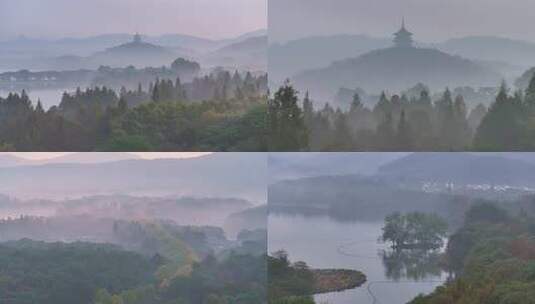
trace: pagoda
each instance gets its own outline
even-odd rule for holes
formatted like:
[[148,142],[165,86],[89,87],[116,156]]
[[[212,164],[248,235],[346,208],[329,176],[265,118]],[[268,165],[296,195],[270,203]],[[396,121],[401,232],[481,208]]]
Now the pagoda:
[[413,40],[412,38],[413,34],[407,30],[405,26],[405,21],[403,17],[401,28],[398,32],[394,33],[394,40],[393,40],[396,47],[404,48],[408,48],[413,47]]
[[142,38],[140,34],[138,33],[137,33],[134,35],[133,42],[134,43],[138,44],[142,42]]

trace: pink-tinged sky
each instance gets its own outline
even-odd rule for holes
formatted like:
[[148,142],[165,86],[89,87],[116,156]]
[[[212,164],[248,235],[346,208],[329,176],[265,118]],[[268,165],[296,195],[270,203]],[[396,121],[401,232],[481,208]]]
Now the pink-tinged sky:
[[54,38],[80,36],[88,36],[111,33],[131,33],[138,32],[148,35],[155,35],[171,33],[178,33],[216,39],[228,38],[259,29],[266,28],[267,24],[267,0],[0,0],[0,38],[10,38],[21,35],[32,37]]
[[284,41],[314,35],[327,35],[343,33],[360,34],[365,34],[382,37],[391,37],[391,34],[399,29],[402,16],[406,18],[409,29],[415,33],[415,39],[427,42],[434,42],[456,37],[476,35],[489,35],[528,40],[535,42],[535,33],[532,29],[535,24],[535,0],[269,0],[269,28],[271,41]]
[[[202,156],[211,153],[189,152],[167,152],[169,153],[157,152],[153,153],[149,152],[134,152],[130,153],[145,159],[173,158],[189,158]],[[67,155],[73,153],[53,152],[5,152],[5,154],[9,154],[18,157],[26,159],[35,160],[43,160],[50,159]],[[103,153],[98,153],[97,156],[98,158],[98,154],[105,154]],[[3,153],[0,153],[0,157]]]

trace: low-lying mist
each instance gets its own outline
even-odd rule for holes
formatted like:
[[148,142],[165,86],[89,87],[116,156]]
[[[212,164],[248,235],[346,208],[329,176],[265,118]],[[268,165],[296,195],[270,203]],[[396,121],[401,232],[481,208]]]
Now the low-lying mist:
[[248,200],[257,205],[266,202],[267,155],[261,153],[216,153],[199,157],[182,159],[162,158],[153,160],[135,159],[84,164],[75,162],[38,165],[19,165],[3,168],[0,172],[0,193],[22,199],[50,199],[59,200],[86,196],[120,194],[140,196],[181,196],[204,197],[230,197]]
[[[244,230],[266,229],[266,182],[267,160],[264,154],[217,153],[191,158],[163,158],[151,160],[135,158],[123,160],[102,154],[86,155],[82,158],[71,155],[68,162],[37,163],[33,161],[19,161],[3,168],[0,174],[0,241],[17,240],[23,238],[48,241],[74,241],[78,240],[113,241],[111,226],[118,222],[151,224],[162,223],[178,227],[209,227],[220,231],[221,235],[234,239]],[[91,162],[81,163],[80,159],[91,159]]]
[[[386,153],[373,159],[366,153],[348,153],[343,157],[326,154],[317,154],[306,163],[300,154],[279,155],[276,168],[270,168],[270,175],[278,177],[281,172],[293,172],[296,177],[292,179],[271,178],[272,182],[268,189],[270,212],[295,214],[307,216],[328,216],[339,221],[382,221],[386,216],[395,212],[418,212],[435,213],[446,218],[453,228],[463,223],[465,213],[472,206],[483,201],[491,201],[514,213],[522,212],[535,215],[535,185],[533,181],[533,154],[516,155],[509,153],[497,154],[473,153],[415,153],[403,156],[398,154]],[[358,169],[375,167],[375,173]],[[310,172],[325,172],[321,174],[308,175]],[[344,160],[345,165],[341,167],[339,162]],[[392,157],[390,161],[384,161],[388,156]]]

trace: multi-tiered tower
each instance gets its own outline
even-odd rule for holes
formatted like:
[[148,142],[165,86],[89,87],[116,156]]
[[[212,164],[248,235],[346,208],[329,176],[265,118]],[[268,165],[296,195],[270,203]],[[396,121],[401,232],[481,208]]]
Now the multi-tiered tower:
[[401,48],[413,47],[413,41],[412,36],[413,34],[407,30],[405,26],[405,21],[403,17],[401,28],[399,31],[394,34],[394,42],[396,47],[403,47]]

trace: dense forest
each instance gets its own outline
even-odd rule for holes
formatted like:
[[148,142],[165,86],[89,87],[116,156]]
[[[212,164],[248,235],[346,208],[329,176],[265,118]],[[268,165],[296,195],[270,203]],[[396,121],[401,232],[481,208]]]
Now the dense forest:
[[311,295],[314,293],[314,277],[312,272],[306,263],[300,261],[293,263],[290,261],[287,253],[283,251],[278,251],[268,257],[268,288],[269,292],[268,303],[273,304],[313,304],[314,302]]
[[535,219],[526,213],[514,214],[505,210],[493,203],[482,203],[472,207],[466,214],[464,225],[454,234],[450,236],[445,256],[448,266],[456,272],[456,278],[438,288],[430,295],[417,297],[410,303],[415,304],[468,304],[475,303],[518,304],[526,304],[535,303]]
[[124,251],[112,245],[102,245],[86,243],[48,243],[26,240],[0,244],[0,302],[8,304],[39,303],[61,304],[74,303],[89,303],[95,292],[99,287],[107,287],[112,293],[142,285],[152,283],[152,274],[158,266],[157,261],[146,258],[136,253]]
[[266,108],[267,75],[255,76],[250,73],[243,75],[237,72],[233,74],[227,71],[217,71],[209,75],[193,79],[191,83],[181,83],[180,79],[157,79],[144,88],[140,85],[134,90],[123,88],[118,92],[106,87],[93,87],[71,93],[65,93],[59,105],[45,110],[39,101],[34,105],[26,93],[12,94],[0,99],[0,150],[9,151],[224,151],[267,151],[265,118]]
[[264,256],[238,255],[232,255],[223,261],[219,261],[211,256],[195,264],[189,276],[179,276],[170,281],[168,285],[162,288],[152,286],[126,290],[117,294],[112,294],[104,289],[97,290],[93,304],[113,304],[117,303],[132,304],[165,304],[169,303],[214,304],[252,304],[265,303],[266,293],[266,265]]
[[432,100],[429,92],[423,85],[418,92],[409,98],[406,94],[389,96],[383,92],[378,102],[371,109],[364,105],[358,93],[355,94],[348,110],[333,107],[328,103],[321,109],[315,109],[313,102],[307,93],[301,102],[298,92],[288,80],[268,101],[268,124],[269,134],[268,143],[270,151],[468,151],[531,151],[535,146],[535,133],[533,123],[535,115],[535,77],[532,77],[526,90],[511,93],[506,84],[502,84],[494,100],[488,108],[481,103],[469,111],[463,95],[455,95],[447,88],[438,99]]
[[[77,217],[24,217],[5,219],[0,222],[0,260],[4,266],[0,267],[0,302],[11,304],[41,303],[134,304],[161,304],[174,303],[195,304],[230,303],[254,304],[266,302],[266,230],[242,231],[235,240],[226,239],[223,229],[216,227],[180,226],[171,221],[148,220],[138,221],[117,220],[84,216]],[[24,235],[34,240],[20,238]]]

